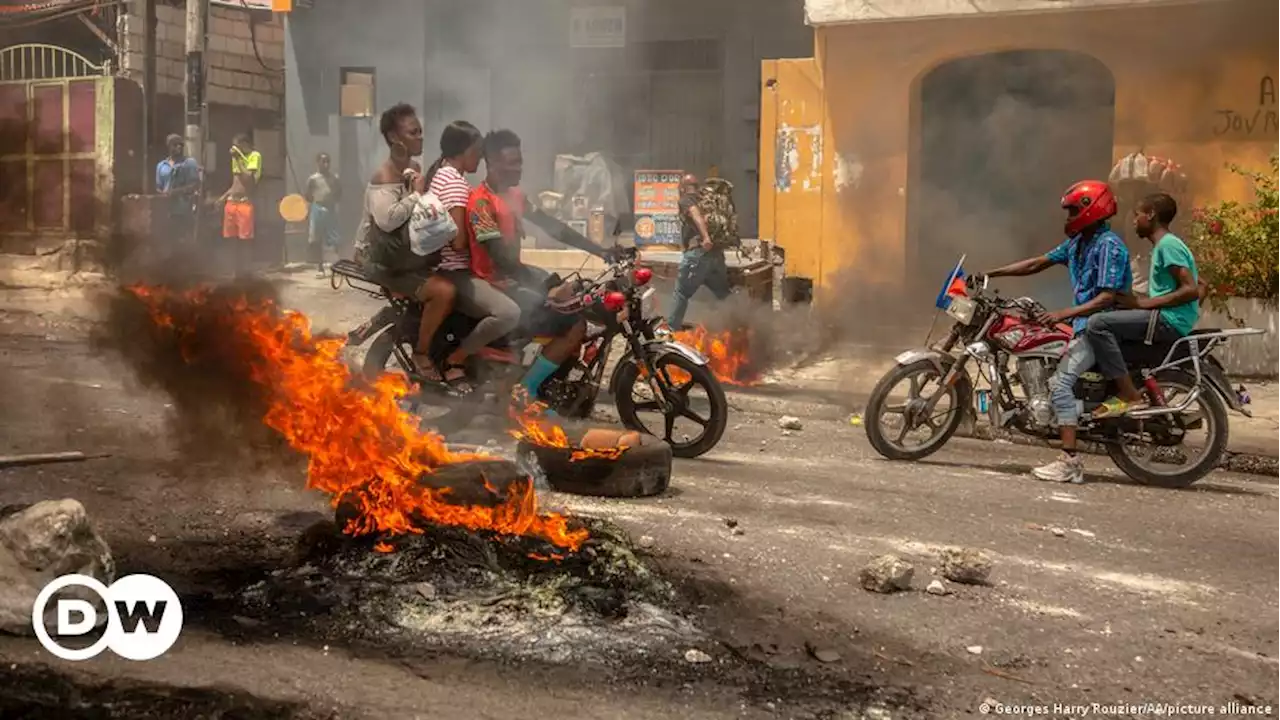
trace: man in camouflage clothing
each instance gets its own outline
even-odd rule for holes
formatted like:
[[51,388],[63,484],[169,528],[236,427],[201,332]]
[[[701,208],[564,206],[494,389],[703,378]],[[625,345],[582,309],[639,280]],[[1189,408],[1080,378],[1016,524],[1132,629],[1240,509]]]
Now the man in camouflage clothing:
[[681,181],[679,208],[682,227],[682,256],[676,280],[671,313],[668,317],[668,326],[673,330],[683,330],[685,317],[691,297],[704,285],[721,301],[730,295],[730,285],[725,255],[725,241],[715,242],[712,234],[724,235],[731,226],[736,233],[736,221],[730,208],[728,217],[706,217],[699,205],[700,182],[693,174],[685,174]]

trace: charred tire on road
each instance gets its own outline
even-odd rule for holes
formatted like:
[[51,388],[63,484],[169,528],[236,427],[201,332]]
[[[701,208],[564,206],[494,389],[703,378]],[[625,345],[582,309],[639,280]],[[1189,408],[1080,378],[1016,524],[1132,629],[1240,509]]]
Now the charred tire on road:
[[551,488],[559,492],[602,497],[647,497],[661,494],[669,488],[672,468],[672,448],[666,443],[649,435],[640,435],[639,445],[628,448],[616,458],[584,458],[572,461],[572,449],[540,446],[521,441],[518,451],[522,457],[532,455],[544,473]]

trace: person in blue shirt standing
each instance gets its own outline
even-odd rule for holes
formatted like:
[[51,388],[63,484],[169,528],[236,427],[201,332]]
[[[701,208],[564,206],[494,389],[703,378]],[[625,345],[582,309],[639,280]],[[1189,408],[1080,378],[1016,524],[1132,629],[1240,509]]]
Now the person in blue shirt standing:
[[1121,341],[1138,342],[1146,340],[1149,332],[1153,343],[1171,343],[1191,333],[1199,318],[1200,286],[1196,262],[1188,246],[1168,229],[1178,212],[1175,200],[1169,194],[1157,193],[1146,197],[1135,207],[1133,222],[1137,235],[1150,241],[1153,246],[1148,283],[1149,297],[1140,298],[1130,294],[1120,295],[1117,300],[1122,309],[1098,314],[1089,318],[1086,333],[1102,374],[1117,384],[1118,395],[1107,400],[1091,414],[1095,419],[1120,416],[1146,405],[1131,376],[1120,348]]
[[1034,275],[1055,265],[1067,265],[1072,285],[1075,305],[1066,309],[1044,313],[1038,320],[1049,325],[1070,321],[1075,334],[1064,353],[1051,384],[1051,400],[1060,430],[1063,454],[1052,463],[1033,469],[1033,475],[1042,480],[1078,483],[1084,482],[1083,463],[1077,452],[1076,431],[1080,417],[1073,390],[1076,380],[1095,363],[1094,352],[1084,333],[1090,316],[1111,308],[1120,294],[1128,292],[1133,282],[1128,250],[1123,241],[1110,227],[1108,220],[1117,213],[1117,200],[1107,184],[1099,181],[1082,181],[1068,188],[1060,203],[1068,216],[1063,228],[1068,238],[1044,255],[1024,260],[984,273],[987,277]]
[[175,242],[182,243],[192,238],[194,233],[195,203],[198,196],[200,183],[200,171],[196,161],[186,155],[184,138],[172,133],[166,140],[169,155],[159,162],[156,168],[155,186],[158,193],[168,197],[168,231]]

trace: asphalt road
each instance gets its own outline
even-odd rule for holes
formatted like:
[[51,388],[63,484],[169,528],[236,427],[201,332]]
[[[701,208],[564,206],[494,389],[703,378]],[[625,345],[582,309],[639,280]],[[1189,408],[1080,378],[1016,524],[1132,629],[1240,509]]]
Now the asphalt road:
[[[1048,450],[959,439],[925,463],[882,462],[869,448],[862,430],[842,420],[804,418],[804,429],[784,435],[775,422],[789,408],[783,395],[776,414],[735,413],[722,445],[703,459],[678,462],[672,493],[649,501],[604,501],[554,496],[551,503],[616,519],[637,536],[650,536],[660,565],[698,597],[698,621],[723,643],[716,657],[746,657],[780,670],[805,668],[904,693],[923,716],[954,717],[977,712],[982,700],[1047,704],[1189,703],[1277,705],[1277,486],[1263,477],[1216,473],[1187,492],[1143,488],[1127,482],[1101,458],[1088,459],[1089,484],[1066,487],[1037,482],[1026,475]],[[21,469],[0,473],[0,504],[69,496],[82,500],[122,562],[152,566],[185,552],[190,560],[231,534],[251,531],[256,517],[324,506],[294,473],[271,471],[227,473],[215,464],[193,467],[175,456],[163,423],[164,399],[134,388],[118,364],[87,347],[83,321],[11,314],[0,321],[0,452],[79,450],[112,454],[87,463]],[[73,670],[96,678],[127,677],[184,686],[221,685],[337,711],[343,717],[511,717],[534,713],[574,717],[863,717],[814,710],[801,694],[718,686],[712,681],[619,687],[439,656],[411,664],[283,639],[274,646],[245,646],[215,635],[194,632],[158,663],[129,663],[99,658]],[[990,587],[951,586],[949,597],[924,593],[939,547],[978,547],[996,561]],[[890,595],[871,594],[858,587],[857,569],[881,553],[895,553],[915,563],[914,591]],[[33,641],[0,637],[0,659],[15,664],[49,661]],[[819,664],[811,650],[834,650],[839,660]]]

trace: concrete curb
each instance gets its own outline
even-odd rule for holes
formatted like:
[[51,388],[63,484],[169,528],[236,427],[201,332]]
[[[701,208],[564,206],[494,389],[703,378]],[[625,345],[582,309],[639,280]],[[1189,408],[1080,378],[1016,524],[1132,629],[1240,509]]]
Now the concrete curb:
[[[857,402],[857,407],[841,405],[833,402],[794,400],[767,397],[746,392],[737,392],[730,386],[726,391],[731,410],[763,414],[790,415],[806,418],[846,421],[850,414],[861,411],[861,403]],[[1274,456],[1232,451],[1228,450],[1219,464],[1220,469],[1246,474],[1268,476],[1274,479],[1280,474],[1280,459]],[[998,441],[1027,446],[1054,447],[1047,442],[1004,430],[994,431],[987,425],[977,425],[969,418],[957,432],[956,437],[988,441]],[[1105,450],[1101,446],[1091,443],[1083,443],[1081,451],[1094,455],[1106,455]]]

